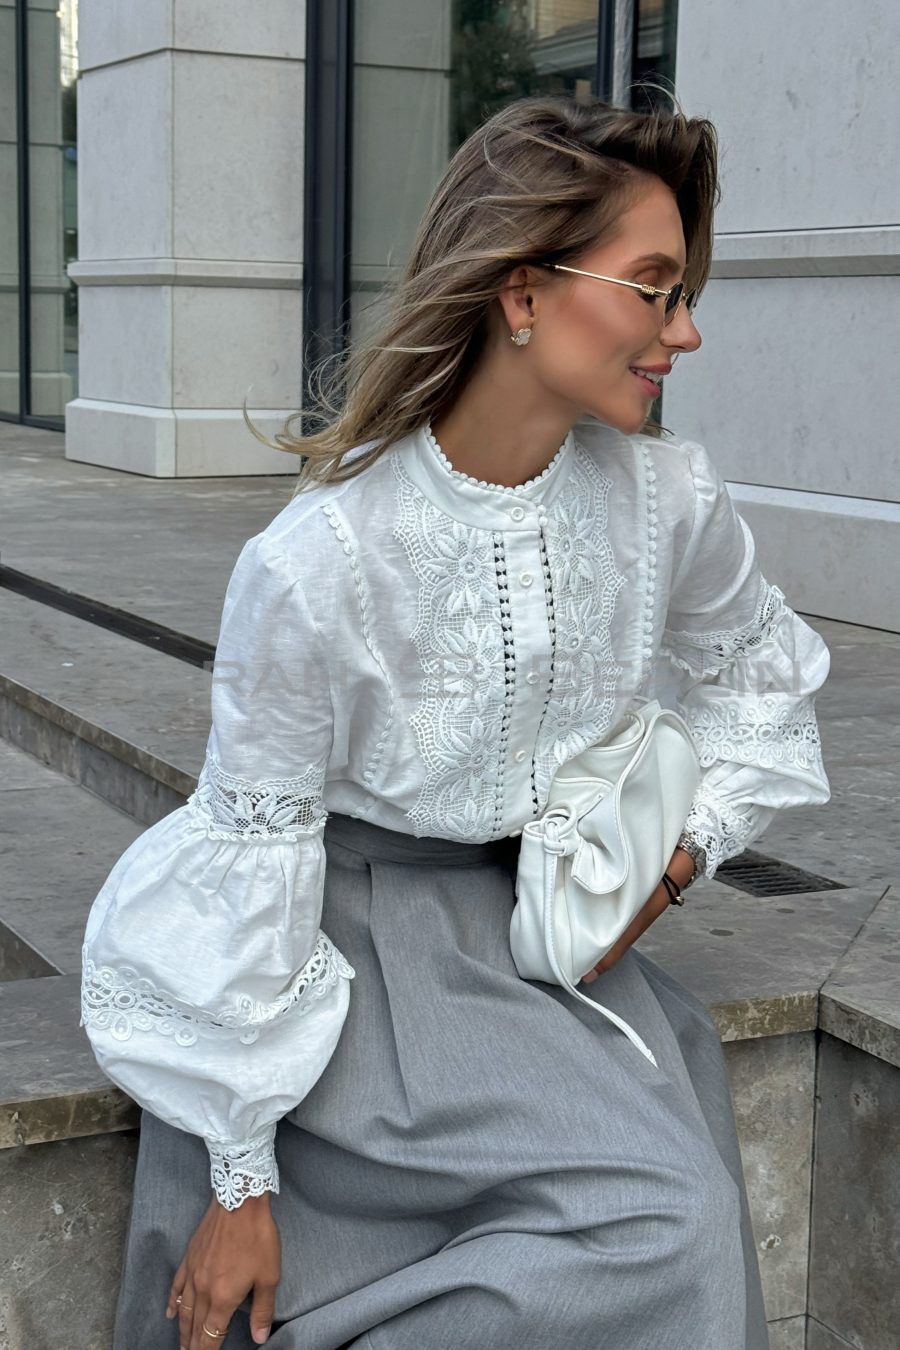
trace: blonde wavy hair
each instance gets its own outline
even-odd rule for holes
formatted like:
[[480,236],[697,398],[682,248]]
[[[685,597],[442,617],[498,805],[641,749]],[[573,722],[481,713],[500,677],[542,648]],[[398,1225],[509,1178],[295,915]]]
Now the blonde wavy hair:
[[[273,442],[252,426],[244,400],[244,418],[253,434],[266,445],[303,456],[293,496],[316,484],[345,481],[368,468],[390,446],[452,406],[481,354],[487,337],[489,309],[511,270],[524,263],[571,262],[613,233],[620,214],[632,204],[653,174],[669,186],[679,206],[686,246],[685,289],[702,291],[710,275],[714,211],[719,199],[717,135],[710,120],[687,117],[670,92],[663,90],[673,101],[673,110],[631,111],[597,99],[579,101],[567,96],[530,96],[512,102],[492,116],[458,148],[427,204],[405,269],[388,293],[385,315],[369,336],[316,366],[312,379],[326,426],[312,435],[291,435],[291,426],[303,413],[292,412]],[[648,417],[642,431],[659,436],[666,430]],[[342,466],[344,455],[368,442],[375,443]]]

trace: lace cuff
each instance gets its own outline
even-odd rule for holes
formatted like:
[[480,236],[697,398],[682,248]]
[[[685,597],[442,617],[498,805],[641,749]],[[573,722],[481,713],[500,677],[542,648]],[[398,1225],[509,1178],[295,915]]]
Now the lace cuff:
[[273,1125],[265,1131],[245,1141],[229,1141],[206,1138],[205,1142],[210,1155],[212,1187],[221,1205],[230,1210],[238,1208],[248,1196],[257,1196],[267,1191],[279,1192],[280,1186],[274,1144],[277,1126]]
[[764,829],[776,812],[772,809],[753,806],[751,815],[738,811],[701,780],[684,826],[684,834],[703,848],[705,855],[704,875],[711,880],[721,863],[741,853]]

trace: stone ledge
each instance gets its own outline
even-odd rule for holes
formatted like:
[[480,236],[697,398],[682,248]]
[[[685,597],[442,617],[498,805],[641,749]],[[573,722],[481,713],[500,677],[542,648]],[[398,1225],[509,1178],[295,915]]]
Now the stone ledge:
[[0,983],[0,1149],[118,1131],[139,1126],[139,1107],[105,1076],[98,1065],[85,1032],[80,1026],[80,975],[68,975]]
[[[752,897],[752,906],[729,900],[756,938],[752,944],[738,943],[740,955],[719,968],[703,949],[702,935],[715,909],[716,933],[740,931],[722,929],[721,885],[697,882],[694,913],[678,911],[685,924],[668,923],[652,943],[640,938],[639,948],[661,963],[707,1004],[725,1042],[751,1041],[819,1028],[891,1065],[900,1066],[900,1022],[894,965],[900,934],[900,895],[890,888],[881,894],[873,888],[780,897]],[[80,974],[72,974],[0,983],[0,1052],[0,1148],[134,1128],[139,1119],[139,1107],[102,1074],[80,1022]],[[844,908],[831,916],[841,920],[805,953],[784,942],[773,948],[772,918],[785,908],[795,915],[822,914],[843,902]],[[789,987],[778,993],[773,986],[778,971]],[[760,993],[743,992],[753,977]],[[764,903],[790,899],[790,906]],[[722,997],[729,986],[738,997]]]

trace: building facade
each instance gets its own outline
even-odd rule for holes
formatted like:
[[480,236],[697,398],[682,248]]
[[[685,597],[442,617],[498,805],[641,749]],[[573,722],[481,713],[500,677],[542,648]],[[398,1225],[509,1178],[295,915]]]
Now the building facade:
[[659,410],[665,425],[707,443],[757,537],[769,570],[806,612],[900,630],[900,590],[892,577],[900,539],[900,450],[894,428],[900,399],[886,365],[899,286],[900,176],[894,170],[900,105],[900,8],[891,0],[871,0],[878,22],[860,25],[842,0],[808,0],[789,8],[762,0],[451,0],[269,0],[263,7],[218,0],[0,0],[0,354],[0,419],[64,428],[67,457],[158,477],[297,472],[295,458],[260,445],[243,424],[242,402],[270,437],[301,406],[314,417],[309,371],[377,318],[382,290],[406,257],[421,211],[448,158],[484,114],[525,93],[552,91],[629,101],[631,84],[645,77],[674,87],[687,112],[711,116],[720,134],[722,183],[713,277],[697,311],[703,350],[677,366]]

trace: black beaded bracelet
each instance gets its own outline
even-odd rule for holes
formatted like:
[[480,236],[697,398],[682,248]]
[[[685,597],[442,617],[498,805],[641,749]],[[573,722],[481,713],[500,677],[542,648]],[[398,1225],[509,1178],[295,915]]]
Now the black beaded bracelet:
[[671,876],[666,872],[664,872],[662,880],[669,897],[669,904],[685,905],[684,898],[677,884]]

